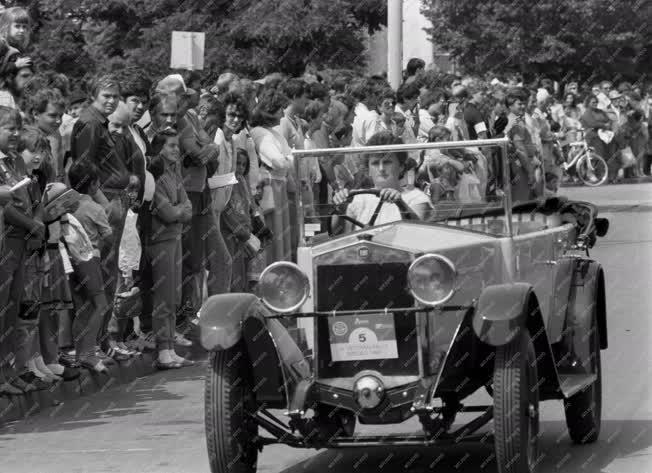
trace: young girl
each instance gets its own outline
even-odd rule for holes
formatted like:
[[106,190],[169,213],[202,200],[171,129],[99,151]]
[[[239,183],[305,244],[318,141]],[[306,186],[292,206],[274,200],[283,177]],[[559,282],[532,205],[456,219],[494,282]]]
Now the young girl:
[[247,288],[247,268],[249,260],[255,255],[260,247],[260,241],[253,233],[252,216],[255,206],[247,181],[249,162],[247,150],[237,149],[236,176],[238,183],[234,186],[231,197],[222,215],[223,233],[233,264],[232,269],[231,292],[245,292]]
[[162,162],[164,169],[163,174],[157,178],[152,213],[152,225],[149,245],[145,248],[152,265],[152,280],[156,282],[153,289],[153,299],[155,303],[153,315],[153,330],[155,334],[158,353],[156,365],[158,369],[174,369],[192,365],[194,363],[177,355],[174,349],[175,331],[175,315],[181,304],[181,266],[182,252],[181,243],[182,225],[192,219],[192,207],[184,188],[181,173],[179,139],[177,133],[172,129],[167,129],[157,133],[152,142],[152,150]]
[[31,20],[26,10],[19,7],[13,7],[7,9],[0,14],[0,103],[11,108],[16,108],[21,89],[26,79],[32,76],[32,60],[28,57],[24,57],[24,53],[30,42],[30,30]]
[[31,66],[32,62],[31,58],[23,56],[30,44],[31,28],[31,19],[27,11],[20,7],[12,7],[3,11],[0,15],[0,77],[4,77],[6,73],[14,73],[23,67]]
[[[45,364],[40,354],[40,346],[37,330],[41,300],[42,266],[41,261],[44,249],[40,240],[28,245],[25,263],[25,282],[23,298],[20,306],[16,328],[15,351],[15,366],[20,378],[33,388],[40,389],[47,388],[49,384],[62,378],[52,373]],[[42,206],[41,201],[46,182],[45,176],[48,172],[45,168],[44,158],[49,149],[49,145],[45,136],[33,127],[26,127],[21,134],[21,145],[19,150],[24,161],[27,175],[32,177],[33,181],[28,190],[31,198],[33,215],[41,217]]]

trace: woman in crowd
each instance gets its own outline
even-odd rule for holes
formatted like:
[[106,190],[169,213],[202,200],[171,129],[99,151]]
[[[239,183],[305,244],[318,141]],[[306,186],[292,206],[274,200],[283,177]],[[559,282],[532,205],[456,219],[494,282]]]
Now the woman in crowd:
[[251,132],[261,163],[261,177],[269,190],[268,195],[264,195],[261,204],[262,211],[271,210],[266,216],[266,224],[274,234],[273,244],[268,254],[268,262],[291,259],[291,236],[289,231],[290,219],[288,197],[288,186],[294,186],[292,179],[294,162],[291,157],[291,151],[286,139],[275,128],[280,122],[283,112],[289,101],[286,96],[275,90],[267,90],[260,98],[257,106],[254,110],[251,121],[252,128]]
[[560,118],[561,131],[564,133],[564,138],[562,142],[563,147],[567,147],[569,143],[577,141],[578,137],[578,130],[582,128],[580,121],[580,119],[583,113],[583,109],[577,97],[574,93],[568,93],[565,98],[563,106],[563,113]]
[[[399,209],[396,205],[389,205],[401,200],[422,220],[427,219],[432,208],[428,196],[422,191],[415,188],[408,190],[402,189],[401,180],[405,172],[408,156],[406,152],[396,152],[392,153],[382,153],[366,155],[364,159],[368,159],[369,176],[373,182],[374,189],[380,190],[379,197],[369,194],[356,195],[347,206],[346,215],[364,224],[368,224],[380,199],[387,203],[381,207],[379,215],[375,222],[376,225],[401,220]],[[403,144],[402,139],[395,136],[390,132],[382,131],[371,137],[368,142],[368,146],[382,146]],[[343,189],[334,194],[333,199],[334,204],[339,205],[345,204],[349,198],[349,189]],[[341,228],[342,219],[337,216],[333,216],[333,228]],[[350,222],[344,223],[348,229],[355,229]]]
[[596,153],[605,159],[608,163],[609,179],[611,181],[617,180],[617,174],[619,167],[618,157],[615,156],[616,148],[616,141],[613,133],[604,133],[612,131],[612,122],[607,113],[598,107],[599,103],[598,98],[594,95],[589,95],[585,101],[585,113],[581,116],[580,121],[585,131],[585,139],[588,145],[594,149]]

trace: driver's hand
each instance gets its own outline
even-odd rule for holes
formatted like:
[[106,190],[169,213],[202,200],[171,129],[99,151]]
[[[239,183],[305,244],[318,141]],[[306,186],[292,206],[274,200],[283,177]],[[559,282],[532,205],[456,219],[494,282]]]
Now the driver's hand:
[[401,192],[395,189],[385,188],[381,189],[379,194],[381,201],[387,201],[385,202],[395,203],[401,199]]
[[333,196],[333,203],[336,205],[341,205],[347,202],[349,195],[349,190],[345,188],[336,192]]

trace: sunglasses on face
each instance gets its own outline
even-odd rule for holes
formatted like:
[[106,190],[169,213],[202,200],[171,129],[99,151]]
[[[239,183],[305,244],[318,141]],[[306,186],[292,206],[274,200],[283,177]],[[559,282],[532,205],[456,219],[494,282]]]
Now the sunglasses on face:
[[229,112],[225,115],[228,117],[234,119],[238,119],[242,120],[244,118],[242,114],[233,112]]

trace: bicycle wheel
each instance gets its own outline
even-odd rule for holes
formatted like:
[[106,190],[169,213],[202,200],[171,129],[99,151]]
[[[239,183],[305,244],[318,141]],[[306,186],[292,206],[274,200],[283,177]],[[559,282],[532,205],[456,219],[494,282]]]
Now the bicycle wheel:
[[600,156],[593,151],[589,151],[588,153],[580,157],[576,165],[577,174],[584,184],[588,186],[599,186],[607,180],[608,174],[608,169],[606,161]]

